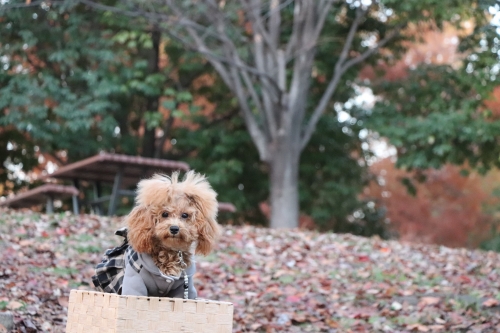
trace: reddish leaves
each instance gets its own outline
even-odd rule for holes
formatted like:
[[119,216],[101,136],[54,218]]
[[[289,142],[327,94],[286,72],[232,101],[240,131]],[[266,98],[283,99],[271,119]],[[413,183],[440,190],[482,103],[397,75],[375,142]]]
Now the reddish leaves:
[[[362,238],[349,235],[321,234],[313,232],[274,230],[246,227],[225,227],[217,250],[207,257],[199,257],[195,283],[202,298],[231,301],[235,305],[234,332],[435,332],[451,332],[469,330],[476,332],[492,332],[497,330],[500,318],[496,310],[499,305],[500,276],[497,271],[500,261],[499,254],[396,242]],[[51,216],[3,211],[3,220],[0,224],[0,253],[2,264],[0,271],[0,307],[14,312],[17,332],[31,331],[64,332],[68,292],[73,288],[88,289],[93,268],[106,248],[117,245],[121,241],[112,234],[122,221],[86,216],[55,215]],[[56,230],[68,230],[61,234]]]
[[416,196],[409,194],[406,187],[400,182],[404,178],[411,178],[415,175],[400,169],[396,169],[393,162],[388,158],[374,164],[370,169],[377,175],[378,183],[372,182],[365,192],[365,197],[377,200],[379,204],[387,208],[387,216],[390,222],[389,226],[404,240],[439,244],[456,247],[460,246],[475,247],[484,240],[491,236],[491,225],[492,217],[486,213],[488,209],[492,211],[500,203],[498,197],[491,194],[498,181],[499,173],[492,171],[487,178],[483,178],[473,172],[467,177],[460,175],[461,167],[448,165],[439,170],[427,170],[425,174],[427,178],[426,182],[422,183],[415,182],[417,192]]

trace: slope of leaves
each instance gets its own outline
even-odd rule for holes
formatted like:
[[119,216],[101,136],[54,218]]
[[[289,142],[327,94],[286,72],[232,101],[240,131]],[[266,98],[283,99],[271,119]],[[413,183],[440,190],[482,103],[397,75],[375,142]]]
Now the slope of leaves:
[[[218,248],[213,254],[198,259],[198,271],[195,281],[200,297],[234,302],[234,332],[451,332],[494,332],[500,330],[500,316],[497,310],[500,298],[498,292],[500,285],[499,272],[500,254],[381,240],[377,238],[363,238],[350,235],[326,234],[296,230],[273,230],[251,227],[227,227],[223,231]],[[0,309],[14,312],[16,332],[64,332],[68,292],[73,288],[90,289],[90,276],[104,249],[120,243],[112,231],[121,225],[121,220],[86,215],[76,216],[67,214],[47,215],[4,210],[0,219],[0,249],[2,265],[0,269]]]

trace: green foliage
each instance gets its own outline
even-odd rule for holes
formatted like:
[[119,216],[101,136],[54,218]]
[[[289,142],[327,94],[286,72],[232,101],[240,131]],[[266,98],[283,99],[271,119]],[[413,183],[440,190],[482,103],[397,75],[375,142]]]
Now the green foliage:
[[[0,11],[0,48],[0,111],[0,159],[30,170],[36,163],[36,152],[51,153],[67,150],[69,162],[106,150],[139,155],[144,138],[139,135],[142,126],[151,131],[162,129],[164,135],[159,141],[157,156],[187,161],[195,169],[208,175],[221,200],[234,203],[238,208],[235,220],[265,223],[257,205],[267,200],[269,184],[267,167],[261,163],[239,112],[239,107],[229,91],[201,55],[187,51],[173,40],[162,36],[161,51],[168,55],[168,64],[155,71],[150,61],[154,47],[151,26],[144,17],[123,17],[108,11],[93,11],[72,1],[52,3],[43,8],[38,6]],[[460,164],[467,162],[480,170],[499,165],[500,145],[496,144],[500,124],[490,119],[481,104],[498,82],[498,56],[490,51],[499,48],[498,38],[483,12],[494,1],[384,0],[374,4],[354,39],[351,54],[358,54],[370,48],[365,39],[371,36],[384,37],[393,26],[404,26],[411,22],[433,22],[439,27],[446,20],[458,27],[466,19],[476,22],[475,31],[461,41],[460,48],[468,56],[461,67],[424,65],[416,68],[404,80],[392,82],[380,80],[369,83],[375,94],[382,98],[371,111],[347,107],[356,96],[360,66],[348,70],[301,158],[299,187],[302,211],[312,216],[320,228],[363,234],[383,233],[383,211],[357,197],[370,178],[366,163],[372,152],[363,147],[367,136],[360,134],[367,128],[388,139],[398,150],[398,165],[410,169],[436,168],[448,162]],[[328,16],[316,53],[313,78],[310,83],[306,114],[310,115],[327,86],[356,12],[355,2],[337,2],[333,15]],[[242,25],[239,2],[226,2],[228,36],[242,45],[238,49],[242,60],[251,62],[254,56],[245,45],[251,38]],[[396,61],[406,50],[402,41],[416,39],[420,36],[400,36],[386,45],[387,51],[364,62],[375,66],[381,59],[387,62]],[[287,42],[293,17],[293,3],[283,3],[281,43]],[[197,96],[203,96],[216,105],[216,111],[207,117],[194,102]],[[202,17],[207,9],[198,1],[183,1],[183,8]],[[213,26],[205,34],[207,45],[218,43]],[[352,119],[339,124],[337,111],[349,111]],[[194,85],[195,81],[203,75],[214,79],[209,85]],[[160,113],[150,102],[154,101],[168,112]],[[0,176],[2,183],[10,177],[4,171]],[[164,144],[169,142],[173,148],[164,152]],[[287,82],[293,73],[289,67]],[[174,26],[170,33],[180,33]],[[138,8],[149,5],[141,1]],[[158,7],[158,12],[170,10]]]
[[95,14],[82,8],[61,6],[46,10],[36,7],[9,10],[1,13],[3,23],[0,28],[1,42],[3,52],[2,69],[0,73],[0,109],[3,110],[0,119],[0,126],[13,126],[43,152],[51,152],[66,150],[70,159],[85,157],[102,149],[109,149],[118,143],[113,133],[117,124],[115,117],[122,112],[117,97],[123,94],[123,86],[118,76],[109,75],[113,71],[120,70],[121,54],[112,48],[112,41],[106,38],[108,32]]
[[398,149],[398,166],[408,169],[440,168],[445,162],[461,165],[467,162],[471,166],[483,172],[492,166],[499,167],[500,146],[496,143],[500,132],[500,122],[489,119],[480,111],[484,99],[488,98],[492,88],[500,83],[495,77],[486,81],[483,77],[482,71],[479,67],[473,72],[468,73],[467,64],[462,70],[454,71],[448,66],[422,66],[410,72],[410,76],[403,81],[385,82],[374,88],[378,95],[384,96],[383,101],[377,103],[367,123],[368,127],[378,132],[381,136],[389,138],[390,142]]
[[0,130],[0,160],[3,164],[3,168],[0,168],[0,183],[5,185],[0,189],[0,194],[7,193],[20,187],[27,184],[15,175],[15,169],[20,168],[26,170],[30,170],[38,164],[38,160],[35,154],[35,149],[33,143],[29,140],[20,132],[14,128],[11,127]]
[[480,248],[487,251],[491,251],[500,252],[500,237],[498,234],[491,239],[482,243],[480,246]]
[[156,111],[149,111],[144,113],[144,119],[146,124],[146,128],[148,129],[152,129],[160,126],[162,122],[164,116]]

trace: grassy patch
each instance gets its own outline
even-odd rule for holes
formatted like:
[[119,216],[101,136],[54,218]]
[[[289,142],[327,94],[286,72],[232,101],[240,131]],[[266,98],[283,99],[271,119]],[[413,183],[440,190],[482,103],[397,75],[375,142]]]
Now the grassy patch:
[[279,279],[280,283],[285,284],[290,284],[294,282],[296,278],[290,275],[282,275],[284,276],[280,276]]
[[100,247],[92,245],[87,245],[85,246],[77,246],[75,249],[80,253],[101,253],[102,251],[102,249]]

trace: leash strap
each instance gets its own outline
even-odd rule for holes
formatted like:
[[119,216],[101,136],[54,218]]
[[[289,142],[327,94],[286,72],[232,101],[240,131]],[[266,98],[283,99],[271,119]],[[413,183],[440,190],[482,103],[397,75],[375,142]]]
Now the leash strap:
[[181,266],[182,268],[183,266],[182,273],[183,275],[184,273],[184,299],[188,299],[188,293],[189,287],[188,280],[188,276],[184,268],[187,266],[184,261],[183,258],[182,251],[178,251],[179,262]]

